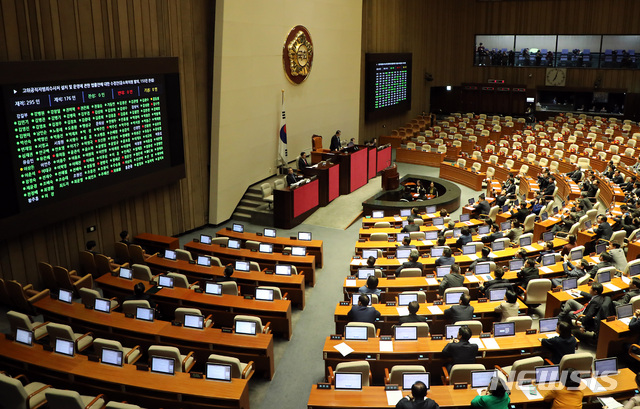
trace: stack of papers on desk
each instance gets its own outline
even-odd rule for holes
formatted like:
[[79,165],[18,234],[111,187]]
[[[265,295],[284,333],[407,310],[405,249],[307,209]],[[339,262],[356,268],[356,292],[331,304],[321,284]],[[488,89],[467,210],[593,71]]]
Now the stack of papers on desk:
[[408,262],[408,258],[401,258],[397,259],[399,263],[403,263]]
[[479,278],[474,275],[469,275],[471,276],[466,276],[467,280],[470,282],[475,283],[479,282]]
[[431,314],[443,314],[443,312],[440,308],[439,306],[428,306],[428,310],[429,310]]
[[474,344],[478,345],[479,348],[484,348],[484,345],[481,339],[479,338],[470,338],[469,341],[472,344]]
[[621,408],[624,406],[623,405],[611,397],[599,397],[598,399],[601,401],[602,405],[607,407],[607,409],[616,409]]
[[552,273],[553,270],[549,267],[547,266],[543,266],[538,269],[546,273]]
[[380,352],[393,352],[393,341],[379,341],[379,348]]
[[616,291],[622,290],[620,288],[613,284],[609,282],[605,283],[604,282],[603,286],[615,292]]
[[483,340],[484,344],[487,349],[500,349],[500,347],[497,342],[494,338],[484,338]]
[[402,220],[403,219],[399,216],[394,216],[394,220],[398,222],[401,222]]
[[427,240],[422,240],[422,243],[427,246],[432,246],[434,245],[433,241]]
[[398,402],[402,399],[403,399],[402,391],[400,390],[387,390],[386,393],[388,404],[389,406],[393,406],[395,407]]
[[590,258],[594,261],[592,262],[599,263],[600,263],[600,259],[599,256],[593,256]]
[[366,260],[360,259],[353,259],[350,264],[350,265],[355,266],[366,265]]
[[525,249],[529,252],[537,251],[536,247],[535,247],[531,245],[527,246],[525,246],[524,249]]
[[493,258],[497,258],[498,257],[495,253],[491,252],[489,253],[489,257]]
[[426,280],[427,284],[432,285],[439,285],[437,279],[433,278],[426,278]]
[[349,355],[350,353],[354,351],[354,349],[353,349],[346,344],[347,343],[342,342],[342,343],[335,345],[334,347],[337,351],[341,353],[343,357]]
[[478,258],[479,257],[475,254],[470,254],[472,255],[467,255],[467,257],[468,257],[472,260],[477,260]]
[[408,307],[406,306],[397,306],[396,309],[399,316],[405,316],[409,315]]
[[623,282],[628,285],[630,282],[631,281],[629,277],[623,276],[620,277]]
[[534,385],[522,385],[520,389],[524,392],[522,393],[528,398],[526,399],[532,400],[543,399],[543,397]]
[[434,218],[438,216],[435,214],[431,214],[427,213],[426,216],[429,218]]
[[492,278],[490,274],[485,274],[483,275],[479,275],[479,277],[481,277],[484,281],[488,281],[492,280]]
[[582,384],[583,383],[590,389],[595,393],[600,393],[606,391],[606,388],[605,388],[600,384],[596,378],[584,378],[586,379],[582,379]]
[[468,226],[472,226],[473,224],[474,223],[470,221],[467,221],[463,222],[463,223]]
[[632,318],[633,317],[628,317],[624,318],[618,320],[620,321],[627,325],[628,327],[630,323],[630,322]]
[[549,332],[551,333],[546,333],[546,337],[549,338],[554,338],[560,335],[556,332]]

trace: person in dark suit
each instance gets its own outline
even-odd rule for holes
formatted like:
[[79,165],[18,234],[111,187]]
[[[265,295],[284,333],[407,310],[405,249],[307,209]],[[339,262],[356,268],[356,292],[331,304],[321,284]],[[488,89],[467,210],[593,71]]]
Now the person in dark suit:
[[90,240],[86,242],[86,251],[94,255],[98,255],[102,253],[99,253],[101,252],[95,251],[95,249],[97,245],[96,241],[92,240]]
[[517,285],[521,287],[526,290],[528,284],[532,279],[536,279],[540,278],[538,269],[536,265],[535,259],[531,258],[526,260],[525,265],[517,274],[518,279]]
[[589,300],[587,304],[583,305],[574,299],[567,300],[558,316],[559,320],[565,321],[570,323],[572,318],[575,318],[579,321],[582,328],[592,331],[596,329],[597,318],[605,298],[602,294],[603,292],[603,285],[597,282],[593,282],[589,293],[584,292],[580,292],[581,296]]
[[527,209],[527,205],[525,201],[522,201],[518,210],[516,211],[512,211],[512,217],[516,219],[520,224],[524,224],[524,222],[526,218],[530,213],[529,209]]
[[435,401],[431,399],[426,397],[427,393],[427,388],[425,384],[421,381],[417,381],[412,385],[411,390],[411,394],[404,397],[396,403],[396,409],[439,409],[439,405]]
[[358,304],[352,307],[348,313],[347,318],[349,322],[362,322],[375,323],[376,319],[380,318],[381,313],[374,308],[368,306],[370,298],[365,294],[361,294],[358,299]]
[[126,230],[122,230],[119,235],[121,239],[120,242],[126,244],[126,245],[130,245],[131,243],[129,240],[129,232]]
[[578,202],[582,204],[582,208],[585,212],[592,209],[593,207],[593,203],[588,199],[586,190],[581,193],[580,199],[579,197]]
[[573,171],[568,173],[567,175],[576,183],[579,183],[581,180],[583,175],[582,171],[580,167],[579,167]]
[[503,238],[503,233],[499,230],[500,226],[499,225],[495,223],[491,225],[491,233],[488,235],[481,238],[482,243],[491,243],[495,241],[496,239]]
[[479,202],[475,205],[473,209],[472,214],[475,218],[482,214],[487,215],[489,214],[490,210],[490,205],[486,199],[484,194],[479,195]]
[[295,174],[294,173],[292,168],[290,167],[286,176],[286,180],[289,187],[290,186],[295,183],[299,180]]
[[444,248],[442,256],[435,260],[435,266],[451,265],[455,264],[455,258],[452,256],[452,252],[450,248]]
[[467,294],[462,294],[459,301],[459,305],[453,305],[444,311],[444,315],[445,319],[448,323],[454,323],[460,321],[464,321],[473,320],[474,308],[473,306],[470,306],[470,298]]
[[420,226],[419,226],[415,224],[415,220],[413,216],[409,215],[407,219],[408,224],[401,229],[401,233],[406,233],[420,231]]
[[441,297],[447,288],[458,287],[463,286],[464,282],[464,276],[461,275],[459,266],[456,264],[452,264],[450,268],[450,272],[443,277],[441,283],[440,281],[438,292]]
[[332,136],[330,144],[330,150],[333,151],[338,151],[341,147],[341,143],[340,139],[341,131],[337,130],[335,134]]
[[608,223],[607,218],[604,214],[600,214],[597,218],[598,226],[594,231],[596,240],[603,239],[608,241],[613,233],[613,230],[610,224]]
[[577,345],[577,340],[572,334],[570,324],[564,321],[558,321],[557,330],[559,336],[551,338],[538,338],[541,342],[542,347],[551,352],[551,361],[555,364],[559,364],[563,356],[575,353]]
[[554,191],[556,186],[555,183],[555,178],[551,175],[548,180],[550,180],[549,181],[542,194],[546,200],[553,200],[554,198]]
[[491,289],[506,288],[511,289],[512,285],[509,280],[503,279],[504,275],[504,269],[500,266],[496,266],[494,273],[495,279],[485,282],[479,289],[481,293],[486,294]]
[[454,364],[474,364],[476,361],[476,356],[478,352],[478,345],[470,343],[469,340],[472,334],[470,329],[466,326],[462,326],[459,330],[457,339],[447,344],[442,351],[443,354],[451,359],[451,360],[446,366],[448,372],[450,372]]
[[624,295],[621,299],[614,301],[614,305],[618,306],[621,305],[629,304],[632,298],[640,294],[640,278],[636,276],[632,278],[629,285],[629,289]]
[[481,257],[480,257],[472,262],[469,267],[467,271],[474,271],[475,273],[475,268],[478,263],[488,262],[493,261],[493,258],[489,256],[491,252],[491,248],[484,246],[486,247],[482,247],[481,252]]
[[423,264],[419,262],[418,263],[419,255],[420,257],[419,252],[415,249],[413,249],[410,253],[408,261],[403,263],[401,266],[396,269],[396,276],[400,276],[403,269],[408,268],[419,268],[422,272],[423,270]]
[[418,322],[427,322],[426,317],[417,315],[420,306],[417,301],[411,301],[408,306],[409,315],[405,316],[401,316],[399,319],[400,324]]
[[138,282],[134,287],[134,295],[127,298],[126,300],[138,300],[147,301],[152,309],[156,310],[156,303],[152,300],[150,295],[145,293],[145,286],[142,282]]
[[458,238],[456,242],[456,246],[460,248],[470,242],[473,241],[471,231],[468,227],[463,227],[461,230],[461,234]]
[[301,172],[309,166],[309,164],[306,157],[307,157],[306,153],[305,152],[301,152],[298,161],[298,168]]
[[226,265],[224,269],[224,273],[223,277],[220,277],[217,281],[221,282],[224,281],[230,281],[237,282],[237,281],[236,277],[233,277],[233,275],[234,269],[232,265]]
[[358,292],[361,294],[374,294],[378,296],[382,293],[380,289],[378,289],[379,279],[374,275],[372,275],[367,278],[366,285],[363,286],[359,288]]

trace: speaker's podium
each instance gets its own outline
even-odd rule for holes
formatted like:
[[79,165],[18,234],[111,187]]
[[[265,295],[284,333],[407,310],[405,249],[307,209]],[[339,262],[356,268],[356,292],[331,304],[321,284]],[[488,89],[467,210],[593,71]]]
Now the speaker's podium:
[[296,185],[273,191],[274,195],[274,219],[275,227],[289,229],[295,227],[301,223],[319,207],[319,181],[314,177],[296,183]]
[[393,190],[399,188],[399,174],[397,168],[397,166],[394,162],[394,164],[382,170],[381,178],[382,184],[382,190]]

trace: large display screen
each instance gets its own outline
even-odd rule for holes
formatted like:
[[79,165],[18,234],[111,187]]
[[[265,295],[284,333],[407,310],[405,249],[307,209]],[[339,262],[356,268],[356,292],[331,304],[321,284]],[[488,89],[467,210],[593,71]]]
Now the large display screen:
[[5,199],[0,208],[0,226],[14,225],[14,229],[22,230],[65,218],[177,180],[184,177],[184,159],[182,134],[179,80],[177,58],[155,59],[61,61],[0,64],[0,164],[3,174],[1,185]]
[[412,54],[377,54],[366,54],[366,78],[365,101],[367,118],[371,118],[384,113],[393,113],[411,110],[411,98]]

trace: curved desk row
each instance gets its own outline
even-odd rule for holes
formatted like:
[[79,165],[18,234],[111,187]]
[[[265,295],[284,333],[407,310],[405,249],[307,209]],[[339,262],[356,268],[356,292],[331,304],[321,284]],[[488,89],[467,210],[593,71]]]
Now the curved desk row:
[[28,346],[9,341],[3,337],[0,341],[0,358],[3,368],[12,368],[17,373],[25,373],[32,379],[80,391],[84,394],[96,395],[104,392],[109,400],[124,400],[147,407],[152,406],[168,408],[202,409],[209,408],[226,408],[249,409],[248,381],[243,379],[234,379],[230,382],[219,382],[191,378],[189,374],[180,372],[174,376],[137,370],[135,365],[125,364],[121,367],[89,361],[86,356],[80,355],[69,357],[52,352],[44,351],[41,345]]
[[[253,299],[245,299],[242,295],[235,296],[226,294],[220,295],[211,295],[204,293],[198,293],[190,289],[174,287],[176,288],[163,288],[153,294],[153,299],[159,303],[167,306],[174,310],[179,307],[198,308],[205,316],[211,314],[214,322],[215,327],[232,327],[234,318],[238,314],[260,317],[263,323],[271,322],[271,332],[290,339],[292,334],[291,313],[291,301],[285,300],[262,301]],[[105,296],[110,297],[116,296],[123,301],[132,294],[134,286],[140,282],[148,286],[148,283],[141,280],[130,280],[106,274],[97,279],[96,283],[102,288]],[[204,288],[203,282],[200,288]]]
[[[288,291],[291,302],[303,309],[305,304],[305,277],[301,275],[284,276],[272,274],[268,274],[263,271],[252,271],[248,272],[234,271],[233,276],[241,288],[242,294],[250,295],[254,295],[256,286],[276,286],[280,288],[283,293]],[[145,261],[154,273],[178,272],[184,274],[191,280],[210,280],[219,281],[224,275],[224,268],[216,266],[206,267],[180,260],[173,261],[153,256]]]
[[183,352],[193,349],[195,358],[200,362],[205,362],[211,353],[234,356],[243,362],[254,361],[256,371],[270,380],[275,372],[272,334],[260,334],[253,336],[224,332],[217,328],[196,329],[173,326],[171,322],[157,320],[150,322],[125,317],[123,313],[115,312],[105,313],[86,308],[81,302],[69,304],[49,298],[43,298],[32,305],[50,321],[69,324],[77,332],[93,332],[96,336],[109,339],[122,340],[124,345],[131,346],[138,344],[144,350],[156,344],[176,346]]

